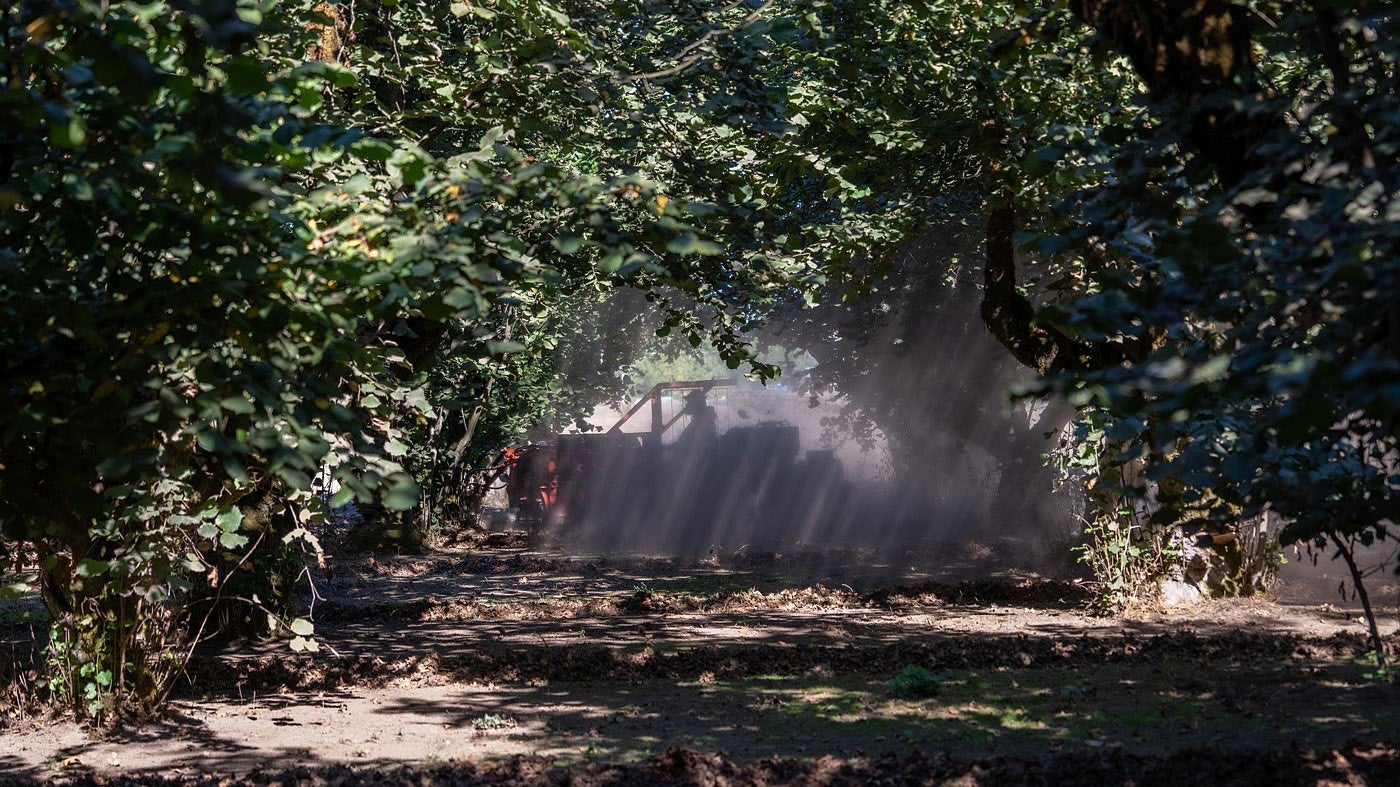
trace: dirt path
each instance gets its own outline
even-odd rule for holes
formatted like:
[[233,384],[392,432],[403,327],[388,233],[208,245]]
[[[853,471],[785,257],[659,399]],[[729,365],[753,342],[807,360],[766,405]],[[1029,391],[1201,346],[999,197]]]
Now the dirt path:
[[[1210,747],[1259,759],[1266,752],[1292,752],[1298,768],[1340,773],[1331,752],[1354,743],[1348,763],[1369,773],[1395,767],[1393,750],[1374,747],[1400,739],[1400,690],[1368,676],[1361,630],[1349,610],[1256,601],[1118,618],[1094,617],[1082,611],[1082,588],[1010,573],[994,581],[959,582],[975,565],[934,574],[890,566],[854,571],[831,561],[755,561],[751,564],[572,558],[509,549],[342,563],[318,579],[317,629],[327,649],[314,656],[295,655],[278,642],[246,643],[201,652],[169,719],[95,740],[69,723],[16,725],[0,741],[0,772],[25,781],[249,773],[258,769],[348,765],[373,771],[404,763],[460,777],[463,764],[529,757],[514,764],[544,779],[665,781],[668,756],[695,772],[724,772],[741,781],[758,762],[781,757],[805,782],[821,757],[832,775],[867,768],[921,769],[965,775],[975,769],[1054,767],[1058,756],[1110,757],[1120,770]],[[889,681],[911,665],[927,669],[919,697],[900,692]]]

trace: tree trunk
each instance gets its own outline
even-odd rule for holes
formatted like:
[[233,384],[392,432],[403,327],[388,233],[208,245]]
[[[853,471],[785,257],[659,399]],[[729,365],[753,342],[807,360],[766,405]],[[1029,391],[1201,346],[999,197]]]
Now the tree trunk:
[[1258,89],[1253,72],[1251,11],[1242,5],[1226,0],[1073,0],[1070,7],[1078,18],[1093,29],[1116,50],[1127,57],[1155,100],[1176,105],[1182,134],[1215,169],[1223,185],[1234,186],[1256,168],[1255,144],[1281,125],[1277,117],[1246,112],[1233,102],[1202,100],[1223,90],[1251,93]]

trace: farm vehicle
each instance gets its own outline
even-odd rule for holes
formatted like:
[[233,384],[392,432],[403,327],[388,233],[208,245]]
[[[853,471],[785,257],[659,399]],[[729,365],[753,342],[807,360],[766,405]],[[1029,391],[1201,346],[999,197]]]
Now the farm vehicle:
[[844,471],[831,451],[810,450],[802,457],[797,427],[783,421],[765,421],[720,431],[716,411],[707,398],[715,389],[735,386],[735,380],[664,382],[653,387],[606,432],[561,434],[511,452],[505,490],[519,522],[536,537],[545,534],[581,537],[597,546],[613,548],[661,548],[696,553],[715,546],[775,549],[781,540],[819,540],[844,499]]

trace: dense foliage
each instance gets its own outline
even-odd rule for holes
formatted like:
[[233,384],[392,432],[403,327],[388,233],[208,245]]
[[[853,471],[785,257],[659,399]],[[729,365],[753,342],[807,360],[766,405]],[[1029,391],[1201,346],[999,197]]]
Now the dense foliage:
[[[981,277],[981,319],[1015,359],[1045,375],[1048,387],[1102,412],[1115,438],[1150,460],[1163,519],[1231,520],[1269,506],[1290,518],[1289,537],[1377,538],[1395,518],[1400,309],[1395,258],[1395,16],[1384,4],[1089,3],[871,2],[808,0],[671,5],[537,0],[437,3],[202,0],[165,3],[23,0],[4,9],[0,106],[0,526],[5,540],[33,550],[54,622],[51,687],[87,714],[158,703],[214,599],[227,595],[279,616],[269,548],[308,543],[312,476],[328,471],[339,486],[335,498],[408,511],[429,491],[419,523],[440,515],[497,450],[543,420],[564,421],[623,391],[637,333],[651,330],[714,346],[728,366],[769,375],[743,331],[822,301],[864,310],[945,311],[940,285]],[[938,220],[980,231],[980,249],[906,277],[893,253],[909,234]],[[836,310],[804,313],[801,334],[822,349],[831,379],[860,377],[858,342]],[[314,647],[309,622],[291,620],[297,647]]]
[[[1092,401],[1120,415],[1119,429],[1138,433],[1157,457],[1154,477],[1183,485],[1172,510],[1229,506],[1228,517],[1269,507],[1288,518],[1288,542],[1338,532],[1370,541],[1400,517],[1396,435],[1400,401],[1400,265],[1396,258],[1400,148],[1397,132],[1397,20],[1393,9],[1370,3],[1260,8],[1235,20],[1261,56],[1191,105],[1159,89],[1156,103],[1078,141],[1051,148],[1048,154],[1079,158],[1103,180],[1064,205],[1075,227],[1048,244],[1100,245],[1114,262],[1088,272],[1088,291],[1070,307],[1046,316],[1081,338],[1101,341],[1156,329],[1163,337],[1163,347],[1135,367],[1111,367],[1075,381]],[[1203,112],[1229,107],[1216,121],[1245,128],[1224,152],[1202,146],[1191,135]]]
[[[1092,410],[1119,458],[1145,462],[1155,522],[1221,531],[1270,509],[1287,522],[1279,538],[1337,550],[1367,602],[1353,551],[1387,537],[1400,512],[1396,380],[1400,378],[1400,295],[1396,257],[1396,14],[1388,3],[1215,3],[1051,3],[1026,18],[1027,36],[1077,39],[1104,62],[1128,65],[1140,86],[1131,102],[1105,105],[1097,123],[1058,126],[1026,162],[1022,191],[1010,190],[993,200],[988,232],[987,295],[1014,277],[1013,236],[1030,258],[1062,270],[1053,300],[1036,315],[1028,300],[1011,297],[984,313],[991,329],[1024,362],[1047,374],[1045,386]],[[1056,210],[1064,225],[1015,236],[1021,194],[1046,190],[1075,186]]]
[[[257,546],[306,536],[307,490],[318,466],[332,466],[339,495],[406,509],[417,502],[417,484],[401,467],[403,424],[433,414],[419,381],[441,338],[454,335],[458,352],[479,357],[517,349],[499,336],[502,309],[526,309],[561,276],[551,263],[578,254],[600,276],[660,267],[643,248],[670,249],[678,259],[697,252],[695,237],[677,217],[660,215],[648,184],[631,175],[604,178],[540,161],[505,144],[509,133],[494,126],[450,160],[433,157],[411,142],[327,122],[327,102],[358,81],[353,73],[315,55],[338,30],[335,16],[289,4],[213,3],[181,8],[108,3],[27,3],[7,10],[3,221],[4,356],[3,535],[37,549],[65,690],[87,712],[101,714],[131,697],[138,704],[159,700],[178,670],[185,628],[200,629],[189,593],[221,594],[228,572],[246,569]],[[560,224],[594,231],[593,239],[560,232]]]
[[[560,400],[547,374],[556,351],[617,327],[578,319],[624,280],[646,291],[663,330],[713,342],[732,368],[749,354],[735,331],[818,261],[891,236],[878,213],[844,224],[845,204],[869,195],[847,167],[853,147],[813,156],[814,139],[844,123],[831,96],[796,91],[791,70],[772,54],[785,48],[832,70],[840,61],[818,55],[833,39],[812,12],[799,25],[764,6],[656,11],[651,6],[521,3],[437,7],[244,2],[178,4],[25,2],[6,10],[3,174],[4,310],[3,532],[8,541],[33,545],[54,623],[53,688],[92,715],[159,702],[179,668],[183,643],[203,629],[200,612],[226,593],[274,614],[271,586],[229,581],[273,570],[257,550],[308,537],[311,477],[328,466],[340,488],[332,503],[353,499],[401,510],[417,504],[418,478],[448,481],[471,448],[470,465],[538,415],[575,410],[584,399]],[[623,384],[597,370],[573,389],[596,395]],[[294,620],[297,647],[314,647],[309,623]],[[411,458],[409,431],[439,441]],[[791,108],[780,98],[788,89],[806,99]]]
[[1068,262],[1073,296],[1040,313],[1041,325],[1086,345],[1144,348],[1138,364],[1054,364],[1053,387],[1111,414],[1113,431],[1151,459],[1165,518],[1201,516],[1224,523],[1269,507],[1288,519],[1285,541],[1356,535],[1364,544],[1384,535],[1400,513],[1400,478],[1396,464],[1400,366],[1400,269],[1396,262],[1397,218],[1396,13],[1387,5],[1363,2],[1244,7],[1222,2],[1160,11],[1161,35],[1190,35],[1211,14],[1228,28],[1230,41],[1192,38],[1198,73],[1151,63],[1115,11],[1082,11],[1106,43],[1128,54],[1148,89],[1139,103],[1114,110],[1099,127],[1060,127],[1053,144],[1036,154],[1039,170],[1070,171],[1086,185],[1060,206],[1069,227],[1031,245],[1039,254]]

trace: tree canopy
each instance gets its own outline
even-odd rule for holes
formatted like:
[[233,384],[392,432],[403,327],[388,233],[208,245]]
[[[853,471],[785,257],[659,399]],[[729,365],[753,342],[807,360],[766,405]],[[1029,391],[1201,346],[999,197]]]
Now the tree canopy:
[[[1071,293],[1040,313],[1037,331],[1091,352],[1045,360],[1053,388],[1112,414],[1115,430],[1152,456],[1152,476],[1163,483],[1164,518],[1203,512],[1223,521],[1271,508],[1288,519],[1285,541],[1354,534],[1368,544],[1400,515],[1396,455],[1400,320],[1396,272],[1397,214],[1395,12],[1382,3],[1216,4],[1069,4],[1079,19],[1094,27],[1097,45],[1126,55],[1145,89],[1134,106],[1121,108],[1099,127],[1062,128],[1033,158],[1039,171],[1070,171],[1085,182],[1057,208],[1067,226],[1026,240],[1039,257],[1067,262]],[[1162,40],[1187,42],[1189,46],[1163,47]]]
[[[519,0],[422,4],[293,0],[24,0],[3,10],[5,88],[0,95],[0,364],[0,533],[35,548],[59,641],[96,668],[76,704],[100,714],[129,696],[158,701],[174,673],[155,662],[124,675],[116,664],[142,661],[119,647],[185,637],[192,593],[217,593],[258,547],[308,538],[312,476],[329,471],[342,486],[332,503],[376,501],[391,509],[442,505],[464,476],[543,418],[569,418],[622,389],[635,333],[651,330],[713,345],[729,366],[769,376],[745,332],[769,320],[801,322],[814,342],[839,339],[838,324],[810,306],[920,302],[892,273],[900,246],[927,227],[961,224],[975,235],[950,280],[978,281],[983,324],[1017,361],[1041,374],[1041,387],[1097,414],[1114,438],[1150,461],[1162,520],[1231,520],[1269,507],[1289,518],[1288,539],[1382,538],[1396,519],[1400,332],[1396,244],[1396,15],[1386,3],[1077,2],[1019,3],[804,0],[673,4]],[[611,306],[618,291],[638,292],[647,305],[625,315]],[[580,374],[556,374],[571,353],[597,360]]]

